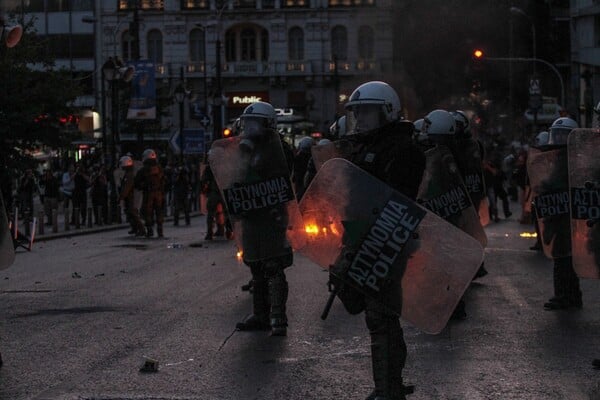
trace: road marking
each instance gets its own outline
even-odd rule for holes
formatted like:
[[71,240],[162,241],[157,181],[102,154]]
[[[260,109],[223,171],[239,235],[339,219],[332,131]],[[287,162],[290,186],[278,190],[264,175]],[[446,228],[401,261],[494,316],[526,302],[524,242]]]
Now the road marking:
[[530,306],[524,297],[520,294],[518,290],[510,281],[507,277],[501,276],[496,276],[492,281],[496,283],[503,295],[511,304],[521,308],[530,309]]

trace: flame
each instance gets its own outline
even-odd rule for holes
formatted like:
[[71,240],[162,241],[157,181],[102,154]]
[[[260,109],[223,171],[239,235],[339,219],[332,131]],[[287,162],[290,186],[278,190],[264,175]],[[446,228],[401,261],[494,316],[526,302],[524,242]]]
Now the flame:
[[535,232],[532,233],[528,232],[523,232],[518,236],[525,238],[537,238],[537,233]]
[[319,229],[318,225],[314,224],[306,224],[305,227],[305,232],[310,235],[318,235],[319,233]]
[[236,254],[237,259],[238,261],[242,261],[243,253],[243,251],[239,250],[238,250]]

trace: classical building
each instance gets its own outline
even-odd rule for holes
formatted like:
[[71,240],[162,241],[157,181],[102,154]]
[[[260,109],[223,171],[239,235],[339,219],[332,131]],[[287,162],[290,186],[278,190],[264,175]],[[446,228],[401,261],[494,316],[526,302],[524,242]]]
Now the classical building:
[[[126,62],[138,58],[155,62],[157,85],[175,87],[183,74],[186,87],[191,90],[184,118],[185,126],[200,126],[204,115],[223,119],[216,126],[220,128],[239,115],[248,104],[257,100],[268,101],[285,113],[314,123],[314,130],[324,130],[343,110],[341,105],[354,88],[365,81],[376,79],[385,80],[394,77],[392,34],[394,0],[144,0],[132,1],[104,0],[97,3],[95,13],[98,50],[96,64],[100,65],[110,57],[116,56]],[[164,126],[178,127],[177,108],[174,104],[171,116],[162,121]],[[222,99],[221,113],[213,111]]]

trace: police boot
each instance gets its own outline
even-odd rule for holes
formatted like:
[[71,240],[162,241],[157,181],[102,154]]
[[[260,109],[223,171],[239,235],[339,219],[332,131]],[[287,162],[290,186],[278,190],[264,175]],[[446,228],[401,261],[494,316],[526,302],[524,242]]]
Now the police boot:
[[374,399],[381,400],[405,400],[405,394],[402,379],[402,372],[406,358],[406,346],[404,342],[402,330],[398,320],[394,318],[388,318],[378,322],[376,326],[370,325],[372,363],[373,377],[375,386]]
[[212,221],[207,221],[207,232],[205,237],[204,240],[213,240],[213,227],[214,225]]
[[157,234],[159,238],[163,238],[164,237],[163,232],[163,228],[162,223],[161,225],[157,225]]
[[563,259],[558,258],[554,260],[553,273],[554,296],[547,301],[544,305],[545,310],[558,310],[565,309],[570,307],[568,296],[569,285],[568,276],[565,272],[565,268]]
[[271,325],[271,336],[287,336],[287,327],[286,304],[288,296],[288,285],[283,270],[281,270],[276,274],[269,278],[269,291],[271,303],[270,323]]
[[580,289],[579,279],[576,274],[573,268],[572,264],[572,260],[569,256],[568,262],[563,266],[564,270],[565,294],[570,307],[578,308],[582,308],[582,293]]
[[146,237],[149,238],[153,237],[154,235],[153,227],[149,226],[147,227],[146,228]]
[[236,328],[241,331],[270,330],[269,319],[269,311],[270,307],[269,300],[268,284],[266,279],[252,279],[253,293],[253,313],[246,318],[241,322],[237,323]]

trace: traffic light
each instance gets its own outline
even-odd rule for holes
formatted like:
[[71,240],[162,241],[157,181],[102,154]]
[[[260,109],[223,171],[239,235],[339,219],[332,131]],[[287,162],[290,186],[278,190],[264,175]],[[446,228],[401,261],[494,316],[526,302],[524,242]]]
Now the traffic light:
[[225,138],[230,136],[232,132],[233,131],[229,128],[224,128],[223,131],[222,137]]
[[484,54],[484,52],[480,49],[475,49],[473,52],[473,56],[475,60],[481,60],[483,58]]

